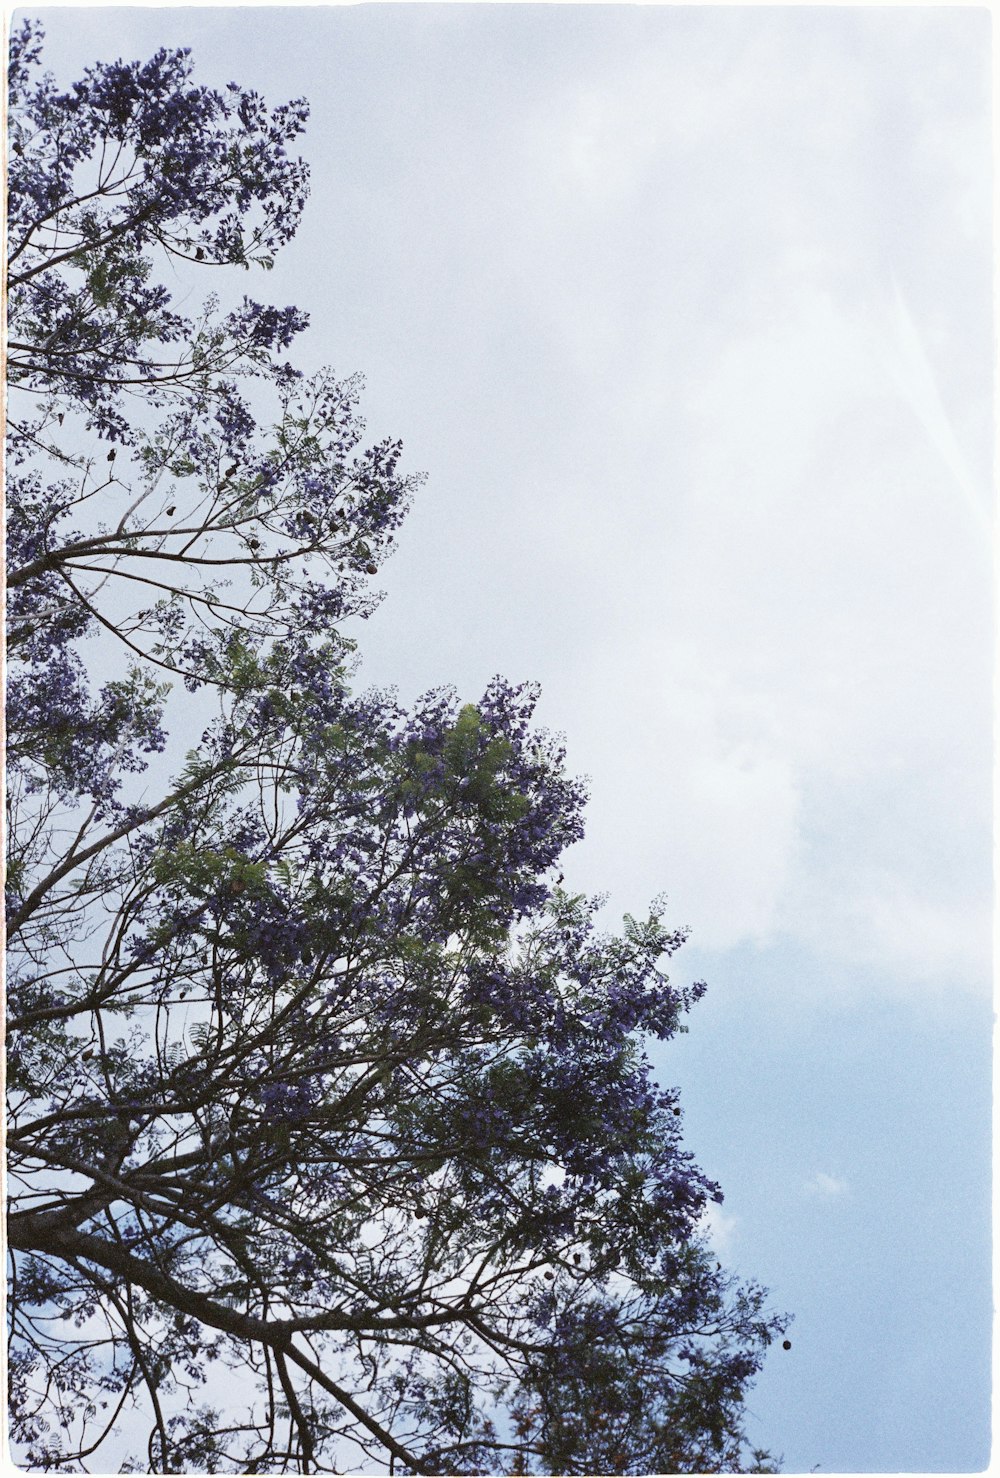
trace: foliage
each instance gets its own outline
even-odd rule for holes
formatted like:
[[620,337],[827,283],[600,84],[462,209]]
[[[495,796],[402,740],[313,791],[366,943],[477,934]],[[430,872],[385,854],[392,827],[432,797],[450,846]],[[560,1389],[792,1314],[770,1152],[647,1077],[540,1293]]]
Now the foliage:
[[[398,473],[399,443],[364,444],[356,379],[305,378],[281,359],[305,318],[250,302],[184,319],[157,275],[157,263],[264,265],[293,230],[306,194],[306,167],[284,152],[306,118],[301,102],[269,113],[254,93],[194,87],[186,52],[93,68],[67,93],[39,72],[40,31],[28,23],[12,39],[9,477],[8,1125],[12,1436],[27,1467],[81,1469],[144,1433],[130,1466],[175,1471],[614,1472],[737,1470],[765,1462],[743,1445],[742,1396],[784,1320],[765,1311],[762,1289],[737,1286],[712,1257],[699,1221],[719,1192],[681,1147],[678,1095],[654,1084],[643,1040],[668,1040],[704,987],[676,988],[660,967],[684,939],[654,912],[610,938],[594,929],[594,906],[554,881],[562,851],[582,834],[583,787],[565,774],[562,747],[531,724],[536,692],[495,678],[475,705],[435,691],[406,713],[389,693],[352,691],[347,619],[372,608],[366,583],[388,551],[416,480]],[[170,714],[188,731],[202,731],[171,783],[157,790]],[[117,676],[98,685],[88,671],[111,654]]]

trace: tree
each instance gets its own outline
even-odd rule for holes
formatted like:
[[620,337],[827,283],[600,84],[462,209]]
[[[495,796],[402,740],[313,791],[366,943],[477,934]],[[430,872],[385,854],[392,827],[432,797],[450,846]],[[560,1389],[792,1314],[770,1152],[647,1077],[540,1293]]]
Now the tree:
[[[10,1352],[12,1436],[27,1467],[80,1469],[116,1452],[115,1424],[145,1436],[130,1465],[152,1470],[580,1473],[769,1470],[743,1440],[743,1397],[784,1320],[720,1268],[699,1226],[707,1204],[722,1197],[681,1146],[678,1095],[654,1084],[643,1039],[669,1039],[704,986],[675,987],[660,967],[685,938],[654,911],[609,937],[594,928],[595,905],[553,882],[562,850],[582,834],[583,787],[566,774],[560,744],[531,726],[536,692],[495,679],[475,705],[436,691],[405,713],[390,694],[352,690],[353,645],[341,625],[372,607],[366,583],[387,553],[417,479],[399,473],[400,444],[364,445],[356,379],[304,378],[282,359],[305,316],[244,301],[185,320],[156,274],[164,255],[188,269],[266,261],[293,229],[307,192],[305,166],[284,152],[305,122],[304,103],[268,112],[254,93],[194,87],[187,53],[94,67],[67,93],[39,71],[41,32],[29,22],[12,38],[10,243],[8,981]],[[159,790],[167,720],[179,701],[198,715],[199,740]],[[98,687],[83,658],[97,652],[119,675]]]

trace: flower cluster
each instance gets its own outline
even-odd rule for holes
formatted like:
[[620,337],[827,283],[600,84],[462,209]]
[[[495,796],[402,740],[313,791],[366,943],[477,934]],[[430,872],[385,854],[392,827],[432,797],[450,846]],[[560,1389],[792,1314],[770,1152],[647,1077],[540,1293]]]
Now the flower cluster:
[[[163,347],[191,338],[192,325],[170,307],[170,294],[151,272],[151,253],[217,263],[270,263],[274,252],[293,235],[308,193],[308,169],[286,151],[303,130],[309,109],[299,100],[268,112],[258,94],[233,86],[221,92],[192,84],[189,53],[161,50],[147,64],[115,62],[90,68],[69,92],[60,91],[51,76],[38,74],[41,29],[28,20],[11,37],[10,83],[9,250],[10,382],[71,397],[86,408],[94,425],[116,439],[127,439],[130,430],[116,402],[125,389],[161,397],[189,376],[202,377],[211,360],[203,351],[164,364]],[[286,347],[305,322],[298,310],[263,307],[247,300],[226,326],[227,343],[243,343],[252,354]]]

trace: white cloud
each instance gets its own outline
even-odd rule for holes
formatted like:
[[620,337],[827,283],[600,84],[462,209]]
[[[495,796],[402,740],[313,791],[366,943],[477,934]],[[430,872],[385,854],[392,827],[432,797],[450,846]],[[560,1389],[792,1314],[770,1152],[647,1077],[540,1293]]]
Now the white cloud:
[[805,1182],[803,1187],[806,1192],[827,1199],[839,1199],[849,1194],[849,1185],[846,1180],[831,1174],[820,1171]]
[[[625,895],[655,878],[708,949],[789,936],[836,960],[866,963],[927,985],[961,976],[981,989],[988,950],[989,858],[971,842],[987,820],[989,771],[988,572],[969,504],[892,374],[896,305],[888,287],[874,309],[857,310],[805,288],[783,322],[735,338],[683,409],[686,466],[673,487],[661,454],[658,479],[620,481],[619,528],[640,528],[606,631],[581,626],[569,680],[546,688],[570,737],[573,759],[595,777],[589,848],[607,871],[586,884],[601,888],[610,872]],[[614,537],[580,555],[599,589],[624,565]],[[594,713],[621,716],[598,730]]]
[[821,953],[827,949],[830,938],[835,938],[838,958],[854,970],[846,974],[844,988],[868,993],[872,972],[892,968],[894,981],[881,980],[881,985],[905,999],[917,990],[929,996],[963,989],[985,994],[991,987],[993,909],[988,887],[986,851],[983,847],[983,886],[977,890],[949,887],[946,852],[940,848],[925,863],[941,865],[943,875],[936,881],[919,875],[906,877],[917,865],[903,857],[892,867],[868,867],[862,862],[855,873],[850,870],[850,856],[843,850],[809,876],[797,879],[782,902],[789,931]]
[[[372,390],[386,395],[386,430],[417,428],[431,479],[387,575],[391,599],[364,635],[371,677],[414,691],[452,677],[470,695],[493,670],[542,681],[545,720],[567,734],[571,766],[593,777],[587,842],[571,856],[572,885],[612,893],[612,909],[639,907],[661,889],[707,951],[788,939],[839,965],[922,988],[982,980],[990,861],[978,839],[988,817],[990,592],[981,498],[990,460],[988,70],[980,59],[983,26],[956,18],[817,12],[672,13],[630,42],[620,25],[568,64],[541,50],[519,72],[518,109],[473,106],[448,78],[416,74],[405,139],[381,120],[392,146],[334,169],[362,182],[378,228],[378,294],[369,247],[344,260],[325,338],[361,355]],[[336,220],[306,222],[317,261],[325,261]],[[479,121],[460,129],[450,97]],[[337,174],[316,197],[339,199]]]
[[739,1217],[727,1213],[717,1202],[709,1202],[700,1219],[701,1229],[707,1234],[710,1245],[718,1257],[728,1256],[731,1252],[739,1223]]
[[986,489],[978,486],[941,396],[934,371],[918,328],[907,306],[897,281],[893,278],[893,299],[897,331],[898,357],[893,370],[901,391],[910,403],[930,443],[936,448],[968,503],[970,513],[984,539],[990,538],[990,515]]

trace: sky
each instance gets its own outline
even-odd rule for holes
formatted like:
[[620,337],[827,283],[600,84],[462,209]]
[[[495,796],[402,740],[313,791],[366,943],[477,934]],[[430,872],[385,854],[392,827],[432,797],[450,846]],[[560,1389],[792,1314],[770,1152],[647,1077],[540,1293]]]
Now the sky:
[[365,373],[369,432],[403,437],[408,468],[429,474],[381,578],[387,599],[362,628],[360,683],[396,684],[404,700],[445,682],[473,701],[494,673],[541,682],[540,721],[565,735],[571,769],[590,776],[589,834],[566,856],[567,887],[607,895],[607,925],[665,891],[670,922],[693,928],[673,977],[709,982],[684,1035],[656,1052],[661,1080],[682,1087],[687,1145],[727,1194],[711,1233],[730,1266],[770,1287],[774,1306],[794,1312],[791,1351],[775,1351],[750,1399],[750,1436],[796,1472],[977,1472],[989,1463],[992,630],[990,13],[984,8],[379,5],[311,8],[46,9],[49,65],[68,83],[87,61],[191,45],[200,81],[257,86],[270,101],[309,97],[312,197],[299,235],[253,292],[310,312],[297,362]]

